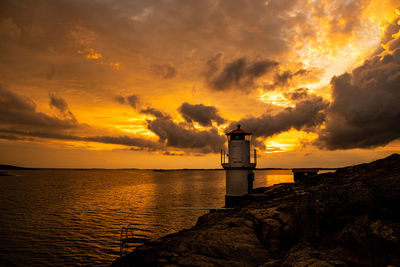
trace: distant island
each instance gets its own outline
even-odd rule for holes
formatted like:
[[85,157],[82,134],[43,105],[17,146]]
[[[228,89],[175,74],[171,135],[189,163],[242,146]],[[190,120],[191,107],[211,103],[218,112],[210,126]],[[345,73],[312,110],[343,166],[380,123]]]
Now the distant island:
[[0,170],[22,170],[31,169],[33,168],[29,168],[14,166],[12,165],[0,164]]

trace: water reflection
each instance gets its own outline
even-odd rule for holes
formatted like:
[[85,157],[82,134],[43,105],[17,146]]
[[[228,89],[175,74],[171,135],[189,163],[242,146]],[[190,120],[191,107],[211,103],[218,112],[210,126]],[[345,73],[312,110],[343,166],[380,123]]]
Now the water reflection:
[[[270,186],[281,183],[290,183],[294,182],[292,170],[257,170],[255,174],[256,174],[256,182],[260,183],[261,184],[255,184],[255,187]],[[261,183],[263,182],[266,184],[262,185]]]
[[[44,170],[29,171],[12,171],[16,176],[5,176],[0,179],[0,258],[0,265],[35,265],[39,266],[48,265],[56,266],[75,265],[107,265],[119,254],[119,229],[131,222],[135,227],[135,233],[152,238],[158,237],[193,226],[199,216],[207,212],[200,210],[183,210],[178,207],[220,207],[224,206],[225,184],[225,171],[174,171],[158,172],[147,170]],[[256,170],[255,187],[268,186],[278,183],[294,181],[290,171],[274,171]]]

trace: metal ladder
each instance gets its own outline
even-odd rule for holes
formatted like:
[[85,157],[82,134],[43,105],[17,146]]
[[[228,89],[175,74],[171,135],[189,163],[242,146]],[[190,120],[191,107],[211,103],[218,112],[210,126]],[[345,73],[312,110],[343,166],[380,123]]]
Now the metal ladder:
[[128,253],[128,249],[131,247],[135,247],[140,244],[143,244],[149,241],[151,239],[144,235],[140,234],[134,234],[134,228],[130,222],[126,227],[122,227],[120,237],[120,255],[122,256]]

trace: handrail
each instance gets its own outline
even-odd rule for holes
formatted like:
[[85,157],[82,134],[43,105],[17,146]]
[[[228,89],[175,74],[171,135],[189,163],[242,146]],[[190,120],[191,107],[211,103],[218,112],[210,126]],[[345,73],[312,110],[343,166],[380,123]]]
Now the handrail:
[[220,154],[221,158],[221,165],[226,163],[226,155],[225,150],[221,149],[221,156]]
[[126,227],[122,227],[120,235],[120,254],[121,256],[126,254],[129,247],[129,244],[142,244],[151,240],[148,238],[145,235],[139,234],[134,235],[133,230],[132,224],[130,222]]

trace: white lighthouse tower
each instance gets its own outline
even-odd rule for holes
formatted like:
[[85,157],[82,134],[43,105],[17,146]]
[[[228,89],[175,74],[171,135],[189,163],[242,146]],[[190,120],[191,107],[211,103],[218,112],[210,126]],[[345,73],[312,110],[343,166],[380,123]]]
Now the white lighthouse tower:
[[226,171],[226,187],[225,206],[230,207],[235,206],[243,200],[246,194],[250,193],[253,188],[254,174],[253,170],[256,168],[256,150],[254,150],[254,162],[250,162],[250,144],[252,133],[241,129],[239,124],[236,129],[230,132],[226,133],[228,140],[228,163],[225,162],[225,152],[221,152],[221,165]]

